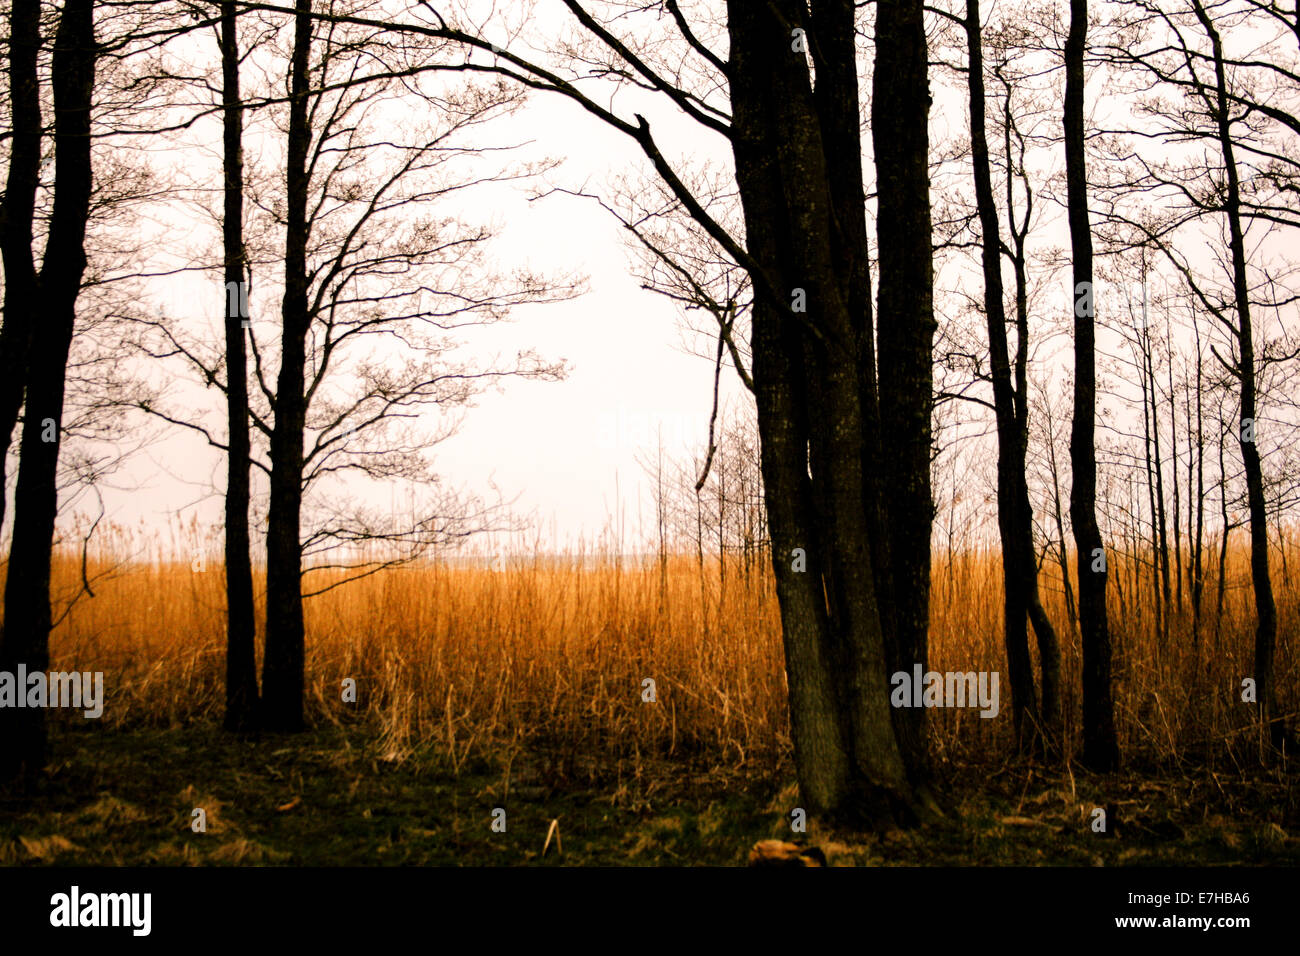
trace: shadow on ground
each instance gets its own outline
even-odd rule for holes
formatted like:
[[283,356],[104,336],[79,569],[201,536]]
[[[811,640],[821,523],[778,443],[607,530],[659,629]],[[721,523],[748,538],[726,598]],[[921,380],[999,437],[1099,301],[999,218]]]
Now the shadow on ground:
[[[1204,769],[1104,777],[1026,765],[956,768],[945,785],[952,823],[922,829],[850,834],[810,822],[807,834],[791,833],[790,814],[798,799],[787,772],[714,768],[697,759],[589,761],[521,749],[500,758],[468,760],[454,771],[440,755],[417,751],[403,760],[383,759],[369,734],[347,728],[325,728],[298,736],[237,740],[208,725],[182,729],[72,732],[56,734],[50,769],[36,797],[0,796],[0,865],[739,865],[755,841],[772,837],[819,844],[835,865],[1208,865],[1300,863],[1300,823],[1294,774],[1228,774]],[[1107,833],[1094,832],[1095,807],[1107,810]],[[196,808],[204,811],[207,832],[193,832]],[[493,831],[495,808],[505,809],[504,832]]]

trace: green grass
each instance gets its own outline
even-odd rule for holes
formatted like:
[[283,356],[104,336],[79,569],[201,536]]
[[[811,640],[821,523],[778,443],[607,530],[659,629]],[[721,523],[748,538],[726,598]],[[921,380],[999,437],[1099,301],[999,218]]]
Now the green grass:
[[[1207,865],[1300,863],[1300,792],[1284,774],[1244,776],[1189,769],[1102,778],[1023,765],[952,768],[943,788],[952,823],[935,827],[868,834],[839,832],[814,821],[807,835],[790,834],[788,811],[798,802],[788,772],[725,769],[689,759],[603,761],[533,747],[496,759],[472,758],[454,773],[441,755],[420,751],[399,762],[383,760],[375,736],[356,728],[323,728],[301,735],[239,740],[201,722],[188,728],[56,731],[49,770],[36,796],[0,795],[0,863],[11,865],[738,865],[757,839],[782,838],[821,844],[834,865]],[[1091,832],[1093,806],[1110,806],[1110,835]],[[552,820],[558,821],[562,852],[542,849]],[[195,806],[207,812],[207,833],[194,833],[190,826]],[[506,833],[491,832],[492,809],[506,808]]]

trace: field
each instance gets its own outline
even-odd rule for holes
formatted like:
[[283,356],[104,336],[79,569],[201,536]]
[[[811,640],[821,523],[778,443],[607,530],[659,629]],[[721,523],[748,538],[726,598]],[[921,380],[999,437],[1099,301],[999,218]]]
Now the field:
[[[101,720],[52,710],[52,767],[36,802],[9,795],[0,806],[0,863],[115,863],[735,864],[755,840],[790,835],[789,814],[798,801],[791,768],[778,614],[769,572],[691,555],[636,561],[590,555],[510,558],[501,570],[450,564],[395,568],[324,593],[307,601],[309,732],[238,740],[222,733],[224,616],[221,564],[149,558],[150,545],[117,530],[86,562],[93,597],[82,594],[53,632],[51,669],[104,671],[107,697]],[[936,827],[869,834],[833,832],[814,824],[805,838],[829,849],[832,864],[1031,863],[1067,864],[1300,862],[1300,797],[1293,760],[1259,767],[1259,734],[1238,694],[1252,659],[1253,626],[1244,552],[1229,558],[1222,619],[1215,614],[1217,580],[1210,575],[1199,641],[1187,608],[1170,616],[1168,639],[1156,631],[1151,587],[1111,598],[1117,648],[1116,701],[1125,771],[1110,778],[1087,774],[1070,761],[1036,764],[1010,757],[1010,713],[1004,681],[1000,716],[986,721],[973,710],[930,710],[934,748],[950,822]],[[932,670],[1002,670],[1000,570],[995,552],[976,552],[936,562],[932,590]],[[1286,712],[1297,713],[1296,591],[1279,579],[1278,679]],[[1071,634],[1059,583],[1045,568],[1042,586],[1064,644],[1069,728],[1077,739],[1079,642]],[[56,593],[75,594],[82,582],[81,557],[64,553],[57,566]],[[1093,808],[1106,807],[1111,824],[1103,836],[1088,826]],[[206,814],[206,833],[190,829],[194,807]],[[498,806],[506,811],[506,832],[491,829]],[[346,679],[356,681],[356,702],[342,699]],[[324,572],[308,576],[310,590],[327,580]]]

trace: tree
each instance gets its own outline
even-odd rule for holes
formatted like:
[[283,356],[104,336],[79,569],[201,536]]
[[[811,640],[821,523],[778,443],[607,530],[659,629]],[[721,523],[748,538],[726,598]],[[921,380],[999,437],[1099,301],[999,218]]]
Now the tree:
[[[0,203],[0,253],[5,271],[4,320],[0,332],[0,437],[0,491],[3,491],[6,463],[12,435],[22,405],[24,376],[38,307],[36,270],[32,254],[37,191],[40,177],[42,121],[37,60],[40,47],[40,0],[16,0],[11,4],[9,42],[10,149],[4,196]],[[5,496],[0,493],[0,526],[4,519]]]
[[311,51],[313,28],[310,0],[296,0],[289,84],[289,117],[286,167],[284,289],[281,310],[280,366],[275,393],[275,426],[270,439],[271,463],[267,542],[266,639],[263,668],[263,721],[268,730],[300,730],[303,722],[304,636],[301,585],[300,515],[302,498],[303,438],[306,413],[305,376],[306,342],[310,326],[307,265],[310,130],[309,125]]
[[233,0],[222,0],[219,36],[222,72],[223,164],[223,273],[225,292],[225,343],[227,375],[227,487],[225,497],[225,563],[227,611],[226,709],[224,723],[227,730],[242,731],[259,725],[259,705],[255,645],[255,616],[249,534],[250,476],[250,450],[248,380],[244,322],[249,320],[247,305],[249,277],[244,245],[243,214],[243,105],[240,98],[240,55],[237,11]]
[[[51,624],[50,585],[51,546],[58,507],[57,479],[67,362],[75,325],[77,300],[86,263],[84,242],[91,197],[91,113],[96,57],[94,0],[65,0],[55,37],[51,72],[54,107],[55,193],[48,237],[32,303],[40,302],[41,316],[32,318],[32,340],[25,378],[26,393],[14,525],[5,590],[5,617],[0,669],[14,672],[20,663],[30,671],[45,670],[48,664],[48,641]],[[43,708],[5,708],[0,715],[4,730],[0,752],[0,779],[31,778],[45,765],[46,735]],[[31,21],[24,21],[22,37],[31,40]],[[24,96],[32,75],[26,72],[20,87]]]
[[[1007,155],[1008,205],[1015,252],[1004,244],[993,189],[987,134],[982,27],[978,0],[967,0],[965,25],[969,58],[968,80],[973,174],[982,238],[982,257],[990,362],[998,440],[998,518],[1002,547],[1005,636],[1017,741],[1022,748],[1045,735],[1054,743],[1059,741],[1061,728],[1060,653],[1056,635],[1038,597],[1036,553],[1033,542],[1033,520],[1026,474],[1029,429],[1027,360],[1029,351],[1024,249],[1030,209],[1018,228],[1009,196],[1013,180],[1012,157]],[[1017,277],[1017,340],[1014,385],[1008,351],[1002,265],[1004,250],[1011,254]],[[1026,617],[1031,618],[1039,642],[1042,676],[1042,707],[1040,712],[1035,693],[1026,628]],[[1011,137],[1010,106],[1008,101],[1007,138]]]
[[[1300,129],[1288,104],[1297,92],[1294,72],[1281,59],[1280,47],[1289,48],[1291,20],[1279,18],[1286,30],[1278,37],[1279,10],[1268,4],[1206,6],[1198,0],[1169,9],[1136,2],[1142,18],[1163,28],[1153,49],[1146,43],[1111,51],[1111,55],[1179,97],[1175,102],[1152,101],[1147,110],[1163,120],[1156,136],[1168,143],[1206,144],[1206,152],[1189,159],[1188,170],[1139,158],[1141,186],[1164,188],[1179,206],[1154,222],[1134,214],[1116,217],[1172,264],[1198,307],[1228,335],[1227,359],[1211,344],[1211,351],[1232,381],[1240,404],[1236,436],[1242,460],[1250,528],[1251,572],[1257,619],[1254,669],[1259,717],[1276,749],[1287,739],[1286,723],[1280,719],[1273,676],[1278,617],[1269,568],[1266,485],[1260,450],[1259,397],[1265,369],[1296,358],[1256,329],[1256,308],[1279,308],[1295,298],[1275,293],[1276,276],[1262,263],[1255,265],[1256,279],[1246,249],[1248,231],[1255,224],[1267,229],[1300,226],[1291,200],[1300,163],[1296,158],[1294,136]],[[1208,220],[1227,236],[1226,295],[1215,295],[1209,278],[1199,273],[1174,242],[1179,230]],[[1260,41],[1244,59],[1226,53],[1221,23],[1249,23],[1259,31]],[[1225,539],[1229,531],[1226,486],[1220,491]],[[1206,168],[1210,156],[1216,156],[1218,169]],[[1252,243],[1261,249],[1264,235]]]
[[1084,763],[1097,770],[1114,770],[1119,760],[1111,687],[1111,644],[1106,602],[1106,555],[1096,517],[1096,477],[1095,431],[1096,379],[1092,234],[1089,215],[1084,113],[1085,81],[1084,60],[1088,27],[1088,0],[1070,0],[1070,23],[1064,51],[1065,74],[1064,129],[1069,230],[1071,239],[1074,305],[1074,404],[1070,445],[1072,472],[1070,515],[1077,552],[1080,627],[1083,656],[1082,672]]
[[[525,86],[559,92],[636,143],[684,209],[750,277],[755,287],[752,348],[765,486],[787,658],[797,770],[806,804],[811,810],[900,819],[934,811],[923,778],[926,767],[921,713],[889,710],[888,675],[892,662],[924,663],[929,574],[931,349],[934,332],[926,122],[929,104],[922,5],[914,0],[893,0],[882,5],[877,36],[876,97],[903,104],[876,124],[881,246],[891,250],[881,265],[879,387],[873,363],[863,360],[873,341],[864,206],[854,3],[834,0],[809,11],[791,0],[763,7],[737,2],[727,4],[728,59],[714,53],[673,2],[665,6],[692,61],[661,72],[654,44],[625,42],[576,0],[564,4],[610,67],[599,75],[646,86],[731,145],[745,221],[744,244],[716,222],[666,160],[645,116],[622,117],[579,89],[578,81],[450,23],[430,7],[431,21],[402,23],[256,2],[246,7],[292,14],[306,43],[304,20],[361,26],[393,37],[451,41],[467,52],[461,69],[502,74]],[[295,674],[298,624],[293,610],[279,611],[277,669]],[[294,440],[277,438],[273,459],[292,469]],[[280,525],[292,510],[287,489],[271,492]],[[804,549],[808,569],[794,570],[793,550]],[[730,113],[720,102],[720,76],[731,93]],[[889,509],[874,491],[892,481]],[[888,460],[880,433],[886,419],[891,429]],[[427,51],[424,70],[441,68],[435,51]],[[290,101],[307,94],[302,81],[291,85]],[[302,121],[292,122],[291,143],[303,137]],[[292,273],[299,273],[297,250],[285,258]],[[290,168],[299,168],[301,146],[294,145]],[[298,295],[285,289],[286,314]],[[690,81],[708,76],[705,86],[693,91]],[[290,597],[285,577],[275,589]]]
[[[547,163],[486,167],[492,156],[514,146],[468,146],[465,134],[519,107],[521,94],[503,86],[400,79],[392,63],[407,52],[355,26],[319,21],[304,4],[291,19],[288,96],[236,94],[235,76],[224,82],[223,278],[235,301],[223,310],[224,348],[197,343],[171,319],[147,320],[149,356],[182,358],[207,384],[225,392],[228,440],[223,441],[195,412],[144,402],[141,409],[204,436],[228,461],[228,569],[239,564],[238,522],[247,514],[249,462],[269,479],[267,522],[267,635],[260,712],[262,728],[292,731],[303,726],[303,599],[487,529],[493,510],[442,488],[427,452],[456,429],[454,414],[484,388],[511,378],[558,379],[565,367],[521,348],[513,358],[473,363],[456,359],[456,331],[505,320],[515,305],[565,300],[580,292],[580,281],[519,270],[502,275],[487,260],[491,229],[430,212],[433,204],[465,190],[534,177]],[[350,504],[349,491],[366,481],[407,482],[425,491],[409,517]],[[282,138],[285,151],[239,177],[238,115],[267,122]],[[254,700],[250,631],[232,603],[229,667],[240,669],[247,700]],[[258,282],[260,299],[245,300],[254,272],[282,263],[283,281]],[[262,307],[279,286],[282,323],[261,323]],[[254,222],[241,238],[236,195],[247,191]],[[419,97],[407,123],[385,116],[403,96]],[[434,410],[447,416],[436,429],[420,428],[415,419]],[[240,450],[249,421],[260,442]],[[251,349],[251,369],[242,368],[244,335]]]
[[[877,580],[877,591],[897,594],[896,602],[885,601],[887,661],[893,673],[928,660],[931,523],[935,514],[931,490],[934,313],[932,232],[929,187],[928,113],[931,102],[923,3],[918,0],[882,0],[878,7],[873,78],[872,130],[877,172],[879,274],[878,313],[879,412],[870,397],[875,380],[869,359],[870,312],[865,310],[859,334],[860,364],[866,414],[865,450],[881,470],[880,479],[864,489],[878,502],[885,487],[895,497],[888,510],[886,551],[877,547],[872,558],[885,566]],[[901,747],[913,777],[923,782],[927,763],[923,708],[893,710]],[[841,141],[830,144],[840,156],[848,144]],[[865,243],[860,253],[865,271]]]
[[1254,669],[1258,707],[1262,724],[1266,726],[1274,746],[1280,749],[1287,729],[1280,718],[1273,678],[1277,617],[1269,568],[1267,519],[1261,461],[1256,441],[1256,362],[1242,218],[1241,188],[1232,132],[1226,73],[1220,34],[1200,0],[1191,0],[1196,17],[1211,43],[1214,73],[1213,99],[1209,107],[1215,123],[1226,179],[1223,203],[1228,226],[1234,300],[1237,322],[1238,360],[1233,371],[1240,387],[1240,417],[1237,435],[1245,468],[1250,520],[1252,577],[1257,617]]

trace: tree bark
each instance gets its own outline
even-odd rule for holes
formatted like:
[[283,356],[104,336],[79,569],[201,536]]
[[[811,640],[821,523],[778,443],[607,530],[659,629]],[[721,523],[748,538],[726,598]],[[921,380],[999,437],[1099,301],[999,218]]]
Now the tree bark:
[[1285,724],[1280,715],[1273,677],[1277,616],[1269,569],[1266,505],[1263,486],[1262,466],[1255,435],[1257,392],[1249,282],[1247,275],[1241,209],[1241,189],[1230,125],[1227,82],[1220,34],[1200,0],[1192,0],[1196,15],[1210,40],[1215,71],[1216,102],[1214,111],[1226,177],[1224,210],[1228,221],[1235,303],[1238,321],[1239,359],[1236,371],[1240,389],[1240,414],[1238,437],[1245,472],[1250,523],[1251,567],[1257,617],[1254,668],[1258,713],[1274,747],[1279,749],[1286,736]]
[[1018,749],[1025,749],[1037,734],[1040,720],[1027,631],[1026,569],[1021,566],[1019,497],[1015,471],[1017,436],[1014,394],[1008,348],[1001,259],[1001,230],[993,190],[986,130],[986,105],[979,0],[966,0],[966,27],[968,54],[968,102],[971,133],[971,152],[976,201],[982,236],[981,242],[985,309],[998,446],[997,487],[998,523],[1001,543],[1004,590],[1004,642],[1007,655],[1013,719]]
[[1077,551],[1080,625],[1083,662],[1082,673],[1084,763],[1099,772],[1116,768],[1119,762],[1111,684],[1111,642],[1107,616],[1105,551],[1096,518],[1095,410],[1096,388],[1092,242],[1088,207],[1084,117],[1085,72],[1084,59],[1088,22],[1087,0],[1071,0],[1069,29],[1064,52],[1065,70],[1064,125],[1068,213],[1075,301],[1074,334],[1075,383],[1071,441],[1072,482],[1070,512]]
[[[841,1],[819,5],[810,20],[793,0],[763,6],[733,0],[728,6],[731,41],[732,139],[750,254],[762,265],[773,287],[791,294],[790,302],[757,295],[753,315],[754,379],[762,447],[762,464],[787,662],[796,763],[803,799],[810,810],[860,818],[898,817],[913,813],[915,796],[890,716],[884,636],[872,562],[871,515],[867,503],[870,428],[863,413],[864,372],[861,367],[865,230],[835,199],[862,192],[861,179],[829,159],[824,128],[839,145],[847,134],[844,109],[851,96],[830,78],[843,82],[853,44],[817,42],[845,26],[852,37],[852,4]],[[828,78],[818,101],[795,30],[808,30],[820,78]],[[805,555],[806,571],[793,566],[795,548]],[[798,288],[807,312],[791,309]],[[848,253],[841,244],[855,239],[860,248]]]
[[[891,673],[928,663],[929,590],[931,565],[930,527],[935,514],[931,485],[934,319],[932,230],[929,185],[928,116],[931,101],[928,80],[928,55],[921,0],[880,0],[877,11],[872,110],[872,132],[877,173],[879,278],[877,306],[880,413],[883,446],[879,466],[890,497],[888,512],[889,553],[896,604],[896,623],[886,655]],[[905,754],[925,755],[926,743],[924,708],[897,709],[900,742]]]
[[250,499],[250,447],[244,321],[247,317],[248,274],[243,239],[243,215],[242,104],[240,96],[238,21],[234,2],[223,0],[221,7],[221,51],[223,78],[223,161],[224,185],[223,236],[224,281],[227,294],[225,331],[227,362],[228,479],[225,500],[225,569],[228,612],[227,627],[226,692],[225,729],[244,732],[257,726],[259,706],[255,649],[255,616],[248,519]]
[[271,439],[271,468],[267,547],[267,612],[262,711],[264,726],[270,730],[294,732],[303,728],[304,666],[304,629],[301,584],[300,523],[305,415],[304,379],[306,338],[310,321],[306,265],[308,178],[307,159],[311,136],[308,120],[310,59],[313,27],[310,0],[296,0],[295,32],[291,64],[287,164],[287,220],[285,254],[285,287],[282,303],[281,365],[278,373],[275,406],[275,423]]
[[[92,185],[90,125],[96,54],[92,0],[66,0],[59,19],[52,64],[56,187],[47,243],[36,290],[42,313],[34,328],[26,382],[26,403],[15,505],[15,517],[5,590],[5,617],[0,669],[12,671],[21,663],[31,672],[47,670],[49,659],[51,550],[58,507],[57,478],[67,360],[75,326],[76,305],[86,264],[84,243]],[[46,763],[46,735],[44,707],[0,710],[0,779],[33,779]]]
[[[1194,634],[1199,647],[1201,639],[1202,607],[1204,584],[1203,532],[1204,528],[1204,462],[1205,456],[1203,422],[1204,399],[1203,394],[1203,358],[1198,330],[1194,322],[1196,353],[1196,500],[1188,504],[1194,509],[1196,520],[1190,563],[1193,577],[1191,586],[1193,607]],[[1191,479],[1189,474],[1189,490],[1191,486]]]
[[42,121],[37,63],[40,44],[40,0],[12,0],[9,37],[10,150],[4,196],[0,203],[0,253],[5,273],[4,318],[0,331],[0,527],[4,523],[7,455],[22,404],[27,364],[38,306],[37,281],[32,245],[41,153]]

